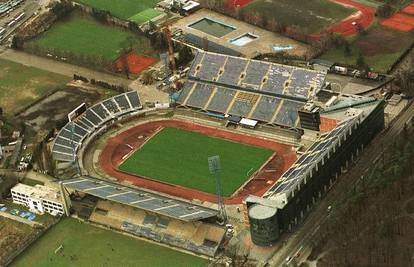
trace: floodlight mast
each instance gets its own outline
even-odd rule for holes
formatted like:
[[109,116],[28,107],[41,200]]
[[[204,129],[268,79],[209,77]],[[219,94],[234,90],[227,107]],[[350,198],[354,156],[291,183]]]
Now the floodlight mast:
[[218,156],[213,156],[208,158],[209,172],[214,176],[216,185],[216,192],[218,200],[218,201],[219,214],[218,215],[219,223],[224,225],[227,221],[227,217],[225,209],[222,193],[220,174],[221,168],[220,161],[220,157]]

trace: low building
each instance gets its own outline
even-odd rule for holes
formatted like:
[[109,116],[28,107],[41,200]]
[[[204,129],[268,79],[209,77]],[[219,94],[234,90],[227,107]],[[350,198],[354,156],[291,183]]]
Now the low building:
[[20,183],[11,189],[12,198],[14,203],[26,206],[33,212],[43,214],[47,212],[48,213],[54,216],[60,215],[64,215],[64,207],[63,200],[61,196],[60,191],[57,189],[41,185],[30,186]]

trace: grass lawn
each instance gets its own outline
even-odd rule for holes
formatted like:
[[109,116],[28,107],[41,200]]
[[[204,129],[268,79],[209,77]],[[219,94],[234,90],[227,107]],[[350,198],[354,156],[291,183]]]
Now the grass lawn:
[[302,29],[305,34],[309,34],[319,32],[330,25],[347,17],[357,11],[352,8],[348,8],[328,0],[314,0],[310,1],[298,0],[256,0],[242,8],[242,13],[258,14],[262,17],[267,20],[275,19],[279,23],[286,26],[295,25]]
[[229,196],[247,180],[249,175],[256,171],[273,153],[273,151],[257,147],[234,142],[227,140],[208,136],[203,134],[175,128],[164,128],[137,151],[119,166],[120,170],[153,179],[169,183],[191,188],[210,193],[215,194],[215,181],[209,172],[207,158],[216,155],[220,155],[222,169],[221,174],[223,196]]
[[159,11],[152,8],[151,8],[144,10],[129,18],[129,20],[134,22],[138,24],[139,25],[148,21],[162,14],[163,13]]
[[97,8],[97,9],[109,11],[111,14],[120,18],[127,19],[142,11],[146,10],[146,9],[155,7],[156,4],[162,0],[115,0],[117,1],[111,0],[75,0],[78,2]]
[[[208,263],[204,259],[178,252],[174,250],[160,246],[110,231],[99,228],[83,223],[71,218],[66,218],[52,228],[43,236],[17,258],[10,266],[52,267],[59,266],[59,267],[70,266],[84,267],[103,266],[139,266],[152,267],[175,266],[190,267],[204,266]],[[55,255],[54,251],[61,245],[63,245],[63,250]]]
[[361,52],[364,56],[365,60],[369,67],[376,71],[385,73],[391,66],[414,41],[414,36],[410,33],[406,33],[392,30],[377,24],[370,28],[369,28],[366,34],[360,34],[350,39],[351,46],[351,54],[345,55],[343,47],[333,49],[322,55],[320,58],[344,64],[355,65],[358,57]]
[[48,92],[58,87],[62,87],[71,80],[70,78],[31,67],[29,67],[9,61],[0,59],[0,107],[2,107],[6,115],[9,115],[21,109],[40,97],[43,96]]
[[64,51],[79,55],[88,55],[105,58],[107,60],[115,60],[120,56],[122,46],[128,39],[132,39],[136,45],[136,52],[142,54],[153,53],[149,39],[134,34],[118,27],[114,27],[102,24],[87,16],[83,16],[76,12],[67,20],[63,21],[57,23],[46,32],[29,43],[29,46],[38,46],[44,48],[50,49],[51,51],[56,50]]

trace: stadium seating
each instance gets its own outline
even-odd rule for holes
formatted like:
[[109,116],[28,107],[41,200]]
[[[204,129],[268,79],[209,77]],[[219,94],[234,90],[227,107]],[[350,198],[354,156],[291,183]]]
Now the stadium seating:
[[96,104],[87,110],[72,122],[70,122],[63,127],[58,134],[53,145],[52,152],[54,160],[70,162],[74,161],[74,155],[84,140],[86,138],[97,129],[103,126],[107,122],[116,118],[140,109],[142,108],[141,102],[138,93],[134,91],[115,96]]
[[[325,81],[326,73],[312,70],[267,62],[199,51],[196,55],[188,74],[188,81],[184,86],[177,100],[178,105],[205,111],[243,117],[267,123],[290,127],[296,127],[298,122],[298,112],[313,95],[320,91]],[[257,101],[245,101],[238,96],[248,94]]]
[[[225,234],[225,230],[217,226],[200,222],[186,222],[172,219],[145,212],[141,210],[109,201],[102,200],[97,203],[96,207],[89,220],[93,222],[110,226],[117,229],[122,230],[137,236],[147,238],[159,242],[189,250],[193,252],[210,256],[214,256]],[[104,216],[102,210],[106,212]]]

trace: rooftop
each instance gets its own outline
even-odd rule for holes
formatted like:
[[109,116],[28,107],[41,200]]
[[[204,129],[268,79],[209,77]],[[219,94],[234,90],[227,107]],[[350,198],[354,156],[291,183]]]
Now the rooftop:
[[63,181],[63,185],[67,188],[95,196],[99,198],[108,200],[145,210],[172,218],[184,221],[196,221],[216,216],[218,212],[216,210],[199,205],[169,197],[163,195],[138,188],[131,187],[106,181],[91,177],[85,176],[80,177]]
[[12,190],[28,195],[32,198],[42,199],[51,201],[56,202],[60,202],[62,201],[60,192],[58,189],[49,187],[43,185],[39,185],[31,186],[20,183],[13,187]]

